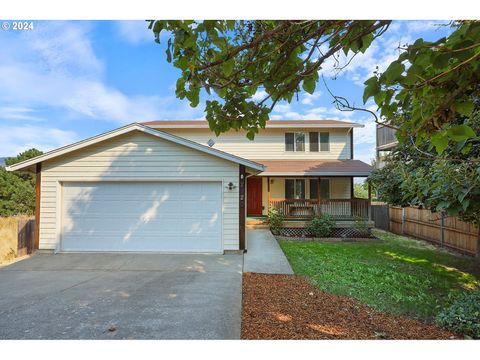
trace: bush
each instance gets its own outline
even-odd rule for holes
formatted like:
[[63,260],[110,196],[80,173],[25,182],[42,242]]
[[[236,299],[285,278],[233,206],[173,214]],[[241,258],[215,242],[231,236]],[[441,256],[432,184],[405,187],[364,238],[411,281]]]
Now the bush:
[[271,232],[275,235],[278,235],[280,232],[280,230],[283,226],[284,217],[282,213],[277,209],[275,207],[271,206],[268,213],[267,221],[270,227]]
[[437,316],[436,320],[439,325],[451,331],[469,336],[475,339],[480,339],[480,290],[468,293],[464,293],[455,300],[451,306],[441,311]]
[[369,237],[370,235],[370,229],[368,226],[366,219],[361,217],[356,217],[354,222],[354,226],[355,230],[359,233],[360,236]]
[[327,214],[321,214],[314,217],[307,225],[307,231],[312,234],[316,237],[324,237],[329,236],[335,226],[335,222],[331,216]]

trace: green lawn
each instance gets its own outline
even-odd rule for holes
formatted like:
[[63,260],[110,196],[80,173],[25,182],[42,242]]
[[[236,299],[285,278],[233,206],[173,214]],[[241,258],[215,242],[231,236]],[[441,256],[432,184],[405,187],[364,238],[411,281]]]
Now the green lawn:
[[441,308],[449,303],[449,295],[453,296],[463,291],[470,291],[480,288],[480,263],[474,259],[450,254],[421,241],[414,240],[381,231],[375,231],[375,235],[383,241],[357,243],[309,242],[280,240],[280,244],[288,259],[295,273],[305,276],[317,287],[327,292],[349,296],[380,310],[431,321]]

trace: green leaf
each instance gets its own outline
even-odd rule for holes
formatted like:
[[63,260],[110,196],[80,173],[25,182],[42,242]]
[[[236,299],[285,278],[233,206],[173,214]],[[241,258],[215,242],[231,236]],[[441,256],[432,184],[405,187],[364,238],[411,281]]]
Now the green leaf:
[[434,145],[438,154],[442,154],[447,147],[448,145],[448,138],[443,130],[434,134],[431,139],[431,143]]
[[459,102],[455,104],[457,112],[467,117],[471,115],[474,109],[474,103],[470,101],[465,101],[463,102]]
[[303,82],[302,86],[305,91],[310,94],[313,94],[315,90],[316,84],[316,82],[314,78],[312,77],[306,78]]
[[398,80],[401,75],[405,69],[404,65],[398,61],[395,61],[391,63],[387,69],[383,74],[385,76],[387,83],[393,84],[396,80]]
[[463,124],[461,125],[457,125],[450,128],[447,132],[449,137],[453,140],[458,142],[466,140],[470,138],[472,138],[476,137],[476,135],[472,128],[467,125]]
[[255,136],[255,132],[254,131],[250,129],[246,134],[246,137],[250,140],[254,140]]
[[449,53],[434,53],[434,55],[432,61],[433,66],[438,69],[443,69],[448,66],[449,61],[451,58],[451,54]]
[[371,96],[375,96],[380,90],[380,86],[378,82],[378,78],[375,76],[369,79],[364,83],[366,86],[364,90],[363,99],[364,105],[368,100]]
[[235,60],[236,59],[232,58],[223,63],[222,67],[222,71],[225,76],[227,76],[227,77],[231,75],[234,69],[235,61]]
[[168,41],[166,52],[167,58],[167,62],[170,63],[171,63],[172,59],[171,48],[171,37]]

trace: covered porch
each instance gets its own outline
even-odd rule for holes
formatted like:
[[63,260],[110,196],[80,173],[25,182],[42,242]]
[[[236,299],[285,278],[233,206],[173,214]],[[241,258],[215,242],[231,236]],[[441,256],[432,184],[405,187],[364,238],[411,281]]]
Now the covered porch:
[[308,161],[297,162],[285,161],[266,161],[262,162],[267,166],[267,170],[257,176],[250,176],[247,180],[247,216],[252,217],[266,216],[270,207],[277,209],[288,219],[307,219],[325,213],[330,215],[336,220],[353,220],[359,218],[370,219],[370,211],[371,192],[369,190],[367,199],[358,198],[354,197],[354,177],[367,177],[370,173],[370,166],[358,160],[331,160],[329,161],[315,161],[315,165]]

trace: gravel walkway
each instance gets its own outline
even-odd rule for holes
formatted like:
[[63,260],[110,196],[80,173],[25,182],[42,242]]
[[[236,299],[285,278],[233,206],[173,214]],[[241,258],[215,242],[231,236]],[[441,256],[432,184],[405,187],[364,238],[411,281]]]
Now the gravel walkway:
[[302,277],[294,275],[280,275],[249,273],[243,273],[243,288],[242,339],[453,339],[458,337],[433,325],[428,325],[414,320],[379,312],[350,298],[324,293],[310,284]]

